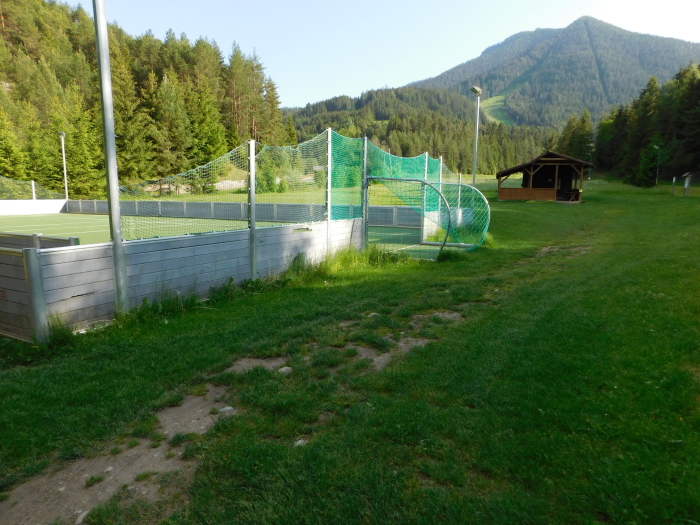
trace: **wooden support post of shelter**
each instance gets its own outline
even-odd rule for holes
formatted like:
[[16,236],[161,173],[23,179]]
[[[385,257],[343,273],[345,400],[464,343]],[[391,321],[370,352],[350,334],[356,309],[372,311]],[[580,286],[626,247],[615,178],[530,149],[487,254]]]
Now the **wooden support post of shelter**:
[[[529,162],[500,171],[496,175],[498,182],[498,200],[526,200],[572,202],[580,202],[582,197],[584,168],[593,167],[592,163],[551,151],[546,152]],[[523,180],[520,187],[504,187],[503,183],[507,178],[516,173],[523,173]]]

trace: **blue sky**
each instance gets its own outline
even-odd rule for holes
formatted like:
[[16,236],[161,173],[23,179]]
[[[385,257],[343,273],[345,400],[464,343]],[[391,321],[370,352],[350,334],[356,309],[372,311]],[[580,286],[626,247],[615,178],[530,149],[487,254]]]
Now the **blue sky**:
[[[529,1],[499,0],[466,1],[448,0],[360,0],[339,2],[312,0],[285,2],[278,0],[237,1],[227,0],[104,0],[108,19],[117,23],[130,34],[139,35],[149,30],[162,39],[169,28],[194,40],[201,36],[216,41],[226,58],[235,40],[247,55],[256,52],[277,85],[282,106],[301,106],[338,95],[356,96],[369,89],[400,86],[435,75],[481,54],[484,49],[516,33],[542,27],[563,28],[582,16],[591,16],[627,30],[700,42],[700,3],[696,0],[667,0],[653,3],[646,0],[533,0]],[[92,16],[92,1],[66,0],[71,5],[81,4]]]

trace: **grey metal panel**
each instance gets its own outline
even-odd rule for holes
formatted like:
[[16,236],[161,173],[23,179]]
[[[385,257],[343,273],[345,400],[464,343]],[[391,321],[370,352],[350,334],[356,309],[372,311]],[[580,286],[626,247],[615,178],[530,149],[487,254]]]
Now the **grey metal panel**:
[[184,215],[188,218],[197,218],[208,219],[212,218],[213,214],[213,207],[211,202],[186,202],[186,209]]
[[26,293],[27,289],[26,282],[24,278],[18,278],[8,277],[2,274],[2,270],[0,267],[0,290]]
[[228,202],[224,203],[218,202],[213,202],[213,219],[248,220],[247,202]]
[[137,208],[135,214],[139,216],[161,216],[161,201],[137,201],[136,204]]
[[42,272],[43,278],[46,279],[55,277],[88,272],[93,272],[98,270],[113,269],[112,258],[97,258],[99,259],[85,260],[68,263],[49,265],[43,267]]
[[79,310],[88,310],[96,306],[111,303],[114,308],[115,291],[109,291],[107,292],[97,293],[79,296],[60,301],[49,305],[49,315],[60,315]]
[[79,284],[112,280],[114,275],[112,268],[105,268],[103,269],[66,275],[64,274],[47,278],[44,274],[43,283],[45,292],[73,286]]
[[21,252],[16,255],[11,255],[4,253],[0,253],[0,265],[5,266],[24,267],[23,258]]
[[32,340],[32,333],[30,328],[18,326],[12,323],[8,322],[4,322],[2,315],[0,313],[0,334],[11,337],[31,342]]
[[15,279],[25,279],[24,266],[14,266],[6,265],[0,261],[0,272],[2,276]]
[[133,216],[137,215],[137,201],[120,201],[120,214],[123,216],[127,215],[129,216]]
[[80,213],[80,202],[76,200],[68,200],[66,204],[66,209],[67,213]]
[[324,236],[326,233],[326,223],[301,223],[299,224],[267,227],[259,229],[258,234],[258,240],[264,240],[287,236],[291,234],[301,234],[313,232],[321,232]]
[[201,246],[209,244],[219,244],[239,241],[247,243],[249,234],[247,230],[238,230],[240,231],[194,235],[157,239],[130,241],[124,243],[125,253],[128,255],[146,252],[151,252],[193,246]]
[[53,238],[40,237],[40,241],[41,249],[45,249],[63,247],[70,246],[70,239],[66,238],[65,239]]
[[64,301],[76,297],[82,297],[100,293],[114,291],[114,283],[113,279],[94,282],[87,282],[78,280],[76,276],[72,276],[74,280],[74,284],[61,288],[45,292],[46,303],[50,305]]
[[258,254],[268,254],[277,252],[282,253],[286,253],[292,250],[296,251],[296,252],[308,249],[319,249],[326,245],[326,238],[318,235],[317,236],[304,238],[290,239],[283,239],[279,242],[262,244],[258,248]]
[[271,203],[264,203],[258,202],[255,207],[256,215],[256,220],[264,222],[275,222],[275,204]]
[[373,226],[393,226],[394,208],[393,206],[369,206],[368,212],[369,224]]
[[397,206],[396,209],[396,219],[398,227],[411,227],[420,228],[421,224],[422,215],[417,211],[411,207]]
[[42,266],[47,266],[57,264],[91,260],[98,258],[112,258],[112,251],[110,243],[101,245],[88,245],[84,246],[68,247],[64,249],[48,250],[40,250]]
[[61,321],[68,325],[71,325],[73,329],[80,329],[88,326],[98,321],[114,320],[115,311],[114,300],[110,302],[106,302],[99,304],[94,304],[87,307],[70,310],[57,310],[51,313],[61,319]]
[[243,254],[242,250],[236,254],[219,256],[215,256],[211,254],[203,254],[187,259],[180,259],[173,261],[158,261],[132,266],[127,268],[127,272],[130,279],[143,275],[151,274],[160,275],[164,275],[191,267],[196,268],[203,265],[211,265],[225,267],[232,264],[230,261],[241,261],[248,262],[248,253]]
[[185,209],[184,202],[161,201],[161,216],[166,217],[171,217],[175,218],[180,217],[184,217]]
[[26,330],[32,330],[32,324],[30,320],[28,315],[23,315],[15,313],[6,312],[0,309],[0,333],[3,333],[6,326],[9,327],[22,328]]
[[283,230],[278,230],[273,232],[265,231],[265,233],[273,233],[271,234],[259,236],[258,241],[259,246],[270,244],[284,243],[289,241],[294,242],[300,240],[319,238],[324,238],[326,234],[325,228],[313,230],[299,229],[296,231],[290,228]]
[[153,282],[174,282],[179,278],[216,271],[229,272],[234,272],[248,264],[247,252],[244,257],[226,259],[193,265],[184,266],[179,268],[164,268],[160,271],[145,271],[141,273],[133,274],[129,276],[129,284],[130,288]]
[[29,318],[31,312],[27,294],[23,294],[26,299],[25,301],[13,301],[9,300],[9,294],[8,296],[8,300],[4,300],[0,301],[0,311],[3,312],[15,315],[25,316]]
[[95,213],[98,214],[108,214],[109,212],[108,202],[106,201],[94,201],[95,205]]
[[164,262],[168,264],[177,265],[187,264],[187,262],[181,260],[191,258],[201,254],[234,254],[238,257],[237,252],[248,246],[243,240],[230,243],[221,243],[203,246],[194,246],[140,253],[127,255],[127,268],[137,265],[158,262]]

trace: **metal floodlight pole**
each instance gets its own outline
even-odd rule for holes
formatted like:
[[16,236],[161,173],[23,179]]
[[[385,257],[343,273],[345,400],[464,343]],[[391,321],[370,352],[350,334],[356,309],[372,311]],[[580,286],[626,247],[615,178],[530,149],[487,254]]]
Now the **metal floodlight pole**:
[[93,0],[95,31],[96,29],[96,46],[98,58],[99,77],[102,107],[102,118],[103,122],[105,163],[108,181],[107,190],[110,230],[112,240],[115,287],[115,308],[117,313],[126,313],[129,308],[128,287],[125,256],[121,228],[121,221],[119,203],[119,191],[113,102],[112,83],[110,67],[109,42],[108,29],[104,4],[104,0]]
[[252,139],[248,141],[248,165],[249,177],[248,184],[249,188],[248,195],[248,216],[249,238],[249,277],[251,281],[258,279],[257,270],[257,246],[256,223],[256,142]]
[[476,173],[477,169],[478,149],[478,139],[479,119],[480,97],[482,90],[476,86],[472,86],[471,91],[475,94],[477,99],[476,116],[474,147],[473,175],[473,181],[472,185],[476,187]]
[[363,166],[363,208],[362,212],[363,220],[363,250],[366,250],[368,246],[369,220],[368,206],[369,188],[369,184],[367,172],[368,162],[367,164],[368,152],[368,141],[367,137],[364,137]]
[[657,161],[656,180],[655,185],[658,186],[659,171],[660,155],[660,149],[658,146],[654,145],[653,144],[653,149],[654,147],[657,151]]
[[332,253],[331,241],[332,241],[331,231],[332,219],[332,200],[331,202],[332,193],[332,128],[327,128],[327,204],[327,254],[329,257]]
[[66,133],[61,131],[59,135],[61,142],[62,154],[64,181],[65,198],[67,201],[69,197],[68,192],[67,168],[66,162],[65,145],[65,141]]

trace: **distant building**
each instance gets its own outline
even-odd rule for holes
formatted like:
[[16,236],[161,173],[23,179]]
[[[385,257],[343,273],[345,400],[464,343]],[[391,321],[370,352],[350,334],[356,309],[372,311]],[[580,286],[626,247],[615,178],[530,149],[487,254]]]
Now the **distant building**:
[[[498,200],[525,200],[548,201],[580,202],[582,197],[584,169],[594,167],[592,163],[551,151],[547,151],[530,162],[500,171],[496,175],[498,182]],[[510,176],[517,173],[522,173],[522,187],[514,188],[502,187],[502,183]]]

